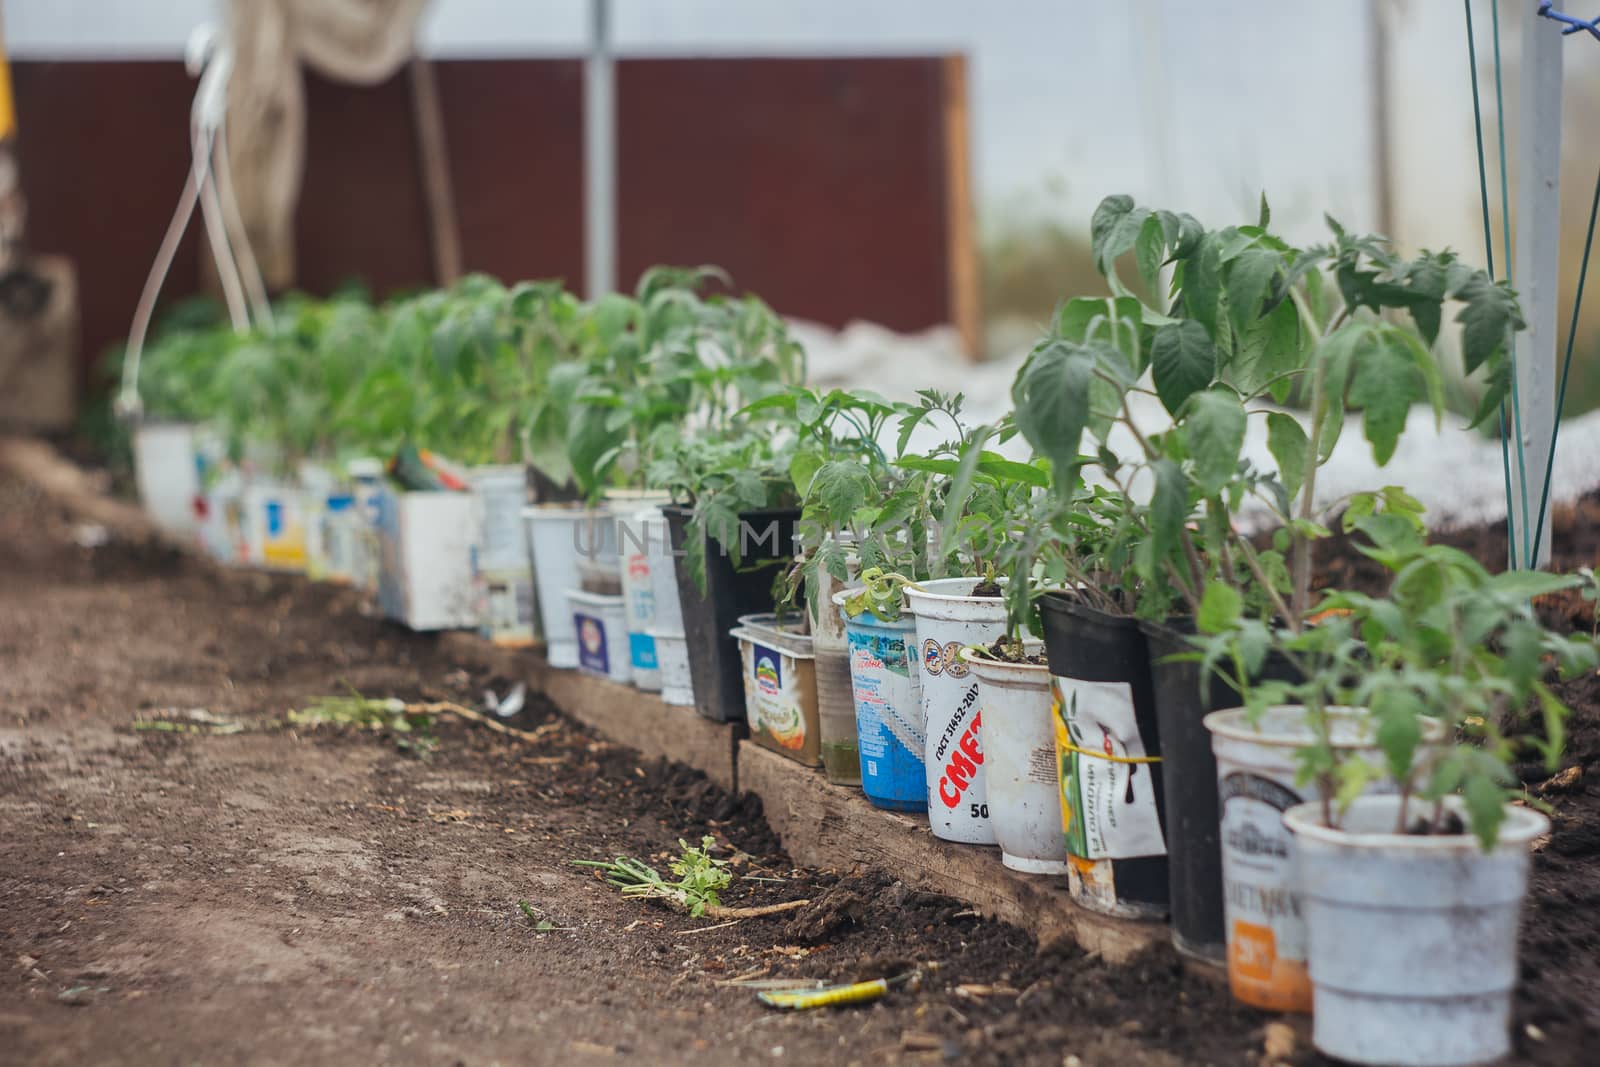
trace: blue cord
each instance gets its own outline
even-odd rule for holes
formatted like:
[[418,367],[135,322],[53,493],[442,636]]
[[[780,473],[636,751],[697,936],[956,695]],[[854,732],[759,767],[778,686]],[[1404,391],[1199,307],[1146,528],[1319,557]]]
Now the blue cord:
[[1542,0],[1537,13],[1543,17],[1565,24],[1566,28],[1562,30],[1564,36],[1586,31],[1600,41],[1600,15],[1591,20],[1585,20],[1553,10],[1552,0]]

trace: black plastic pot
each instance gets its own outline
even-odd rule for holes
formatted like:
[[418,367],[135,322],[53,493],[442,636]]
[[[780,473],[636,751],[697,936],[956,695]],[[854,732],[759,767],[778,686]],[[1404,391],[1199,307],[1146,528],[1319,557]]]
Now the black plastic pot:
[[721,722],[742,722],[746,719],[741,659],[736,639],[729,635],[742,615],[774,612],[773,584],[778,573],[791,562],[800,509],[771,509],[742,513],[739,517],[747,529],[739,568],[717,542],[706,536],[704,594],[689,575],[684,554],[691,509],[670,505],[662,509],[670,529],[696,708],[702,716]]
[[[1240,706],[1239,693],[1223,678],[1213,674],[1202,692],[1199,662],[1168,660],[1172,655],[1194,651],[1186,636],[1194,632],[1190,619],[1174,619],[1165,624],[1146,622],[1141,625],[1148,645],[1163,758],[1161,769],[1168,812],[1164,824],[1167,838],[1172,935],[1175,948],[1189,957],[1221,966],[1226,964],[1226,933],[1224,913],[1217,768],[1210,735],[1201,721],[1211,711]],[[1298,681],[1290,662],[1274,653],[1265,663],[1261,678]]]
[[[1122,683],[1129,688],[1139,739],[1147,756],[1160,757],[1164,754],[1158,728],[1155,693],[1146,638],[1136,619],[1104,613],[1079,602],[1068,594],[1049,594],[1040,601],[1046,655],[1052,675],[1084,681]],[[1166,914],[1168,907],[1168,861],[1165,855],[1110,859],[1111,870],[1110,885],[1116,914],[1153,918]],[[1162,775],[1150,764],[1139,764],[1129,785],[1146,772],[1163,836],[1167,833],[1166,796]],[[1098,907],[1091,900],[1082,900],[1089,907]]]

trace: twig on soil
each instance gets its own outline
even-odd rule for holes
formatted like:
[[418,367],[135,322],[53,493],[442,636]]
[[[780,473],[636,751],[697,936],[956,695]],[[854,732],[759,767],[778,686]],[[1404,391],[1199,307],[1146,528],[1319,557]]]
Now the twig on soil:
[[482,726],[502,735],[515,738],[529,744],[539,743],[546,737],[560,729],[563,724],[558,720],[543,724],[530,732],[505,725],[469,708],[449,701],[406,705],[408,711],[435,714],[450,714]]
[[733,918],[737,920],[767,916],[789,912],[809,905],[812,901],[808,898],[761,906],[729,908],[715,905],[707,905],[703,913],[707,918]]
[[702,933],[731,927],[739,924],[744,919],[733,919],[733,920],[716,924],[711,926],[697,928],[689,930],[683,932],[684,936]]

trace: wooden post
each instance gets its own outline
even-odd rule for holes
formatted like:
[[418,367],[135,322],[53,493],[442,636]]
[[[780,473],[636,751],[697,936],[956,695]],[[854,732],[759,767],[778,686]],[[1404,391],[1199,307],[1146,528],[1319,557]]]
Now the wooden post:
[[420,173],[427,215],[436,285],[449,286],[460,277],[463,267],[461,244],[449,168],[449,158],[442,111],[434,72],[430,61],[419,55],[410,60],[413,118],[418,144]]
[[980,358],[983,348],[981,301],[978,256],[974,231],[974,210],[971,183],[969,113],[965,55],[954,54],[944,57],[942,66],[948,271],[950,316],[961,336],[964,352],[969,359]]
[[[1510,453],[1512,497],[1517,538],[1514,557],[1521,567],[1545,566],[1551,559],[1547,515],[1542,529],[1534,530],[1552,456],[1550,447],[1556,412],[1559,283],[1562,48],[1565,41],[1558,26],[1540,17],[1536,0],[1522,0],[1517,203],[1513,279],[1528,328],[1518,335],[1516,346],[1516,410],[1510,429],[1522,445],[1520,462],[1514,446]],[[1536,559],[1528,556],[1535,537],[1540,545]]]

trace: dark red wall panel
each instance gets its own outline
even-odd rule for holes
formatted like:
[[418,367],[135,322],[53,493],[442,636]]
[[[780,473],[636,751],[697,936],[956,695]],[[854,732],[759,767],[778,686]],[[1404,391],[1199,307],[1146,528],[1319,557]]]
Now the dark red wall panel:
[[465,267],[509,280],[561,276],[576,290],[583,282],[582,64],[575,60],[486,60],[438,63],[437,74],[448,143]]
[[619,65],[619,272],[624,279],[657,262],[715,263],[728,269],[739,287],[756,292],[784,313],[839,326],[857,316],[907,330],[949,321],[941,64],[939,59],[794,59],[632,60]]
[[[951,319],[941,59],[626,60],[618,65],[619,283],[627,287],[652,263],[719,264],[730,271],[740,289],[759,293],[780,311],[838,326],[861,316],[898,329],[916,329]],[[33,246],[76,259],[80,278],[85,362],[125,336],[140,289],[180,192],[189,158],[187,123],[194,85],[178,62],[24,62],[13,66]],[[582,67],[578,60],[439,61],[436,68],[465,266],[507,279],[559,276],[577,289],[583,282]],[[307,156],[296,228],[298,285],[315,293],[361,278],[377,295],[432,282],[432,258],[406,72],[374,87],[350,86],[307,74]],[[199,281],[197,218],[164,291],[170,299],[193,293]]]
[[[39,252],[67,255],[76,262],[82,318],[80,355],[86,367],[98,360],[106,347],[125,338],[148,272],[180,196],[189,163],[188,119],[194,84],[178,62],[108,62],[86,63],[18,62],[12,68],[18,119],[23,189],[29,205],[29,244]],[[198,283],[196,230],[191,230],[175,261],[164,293],[175,298],[192,294]]]

